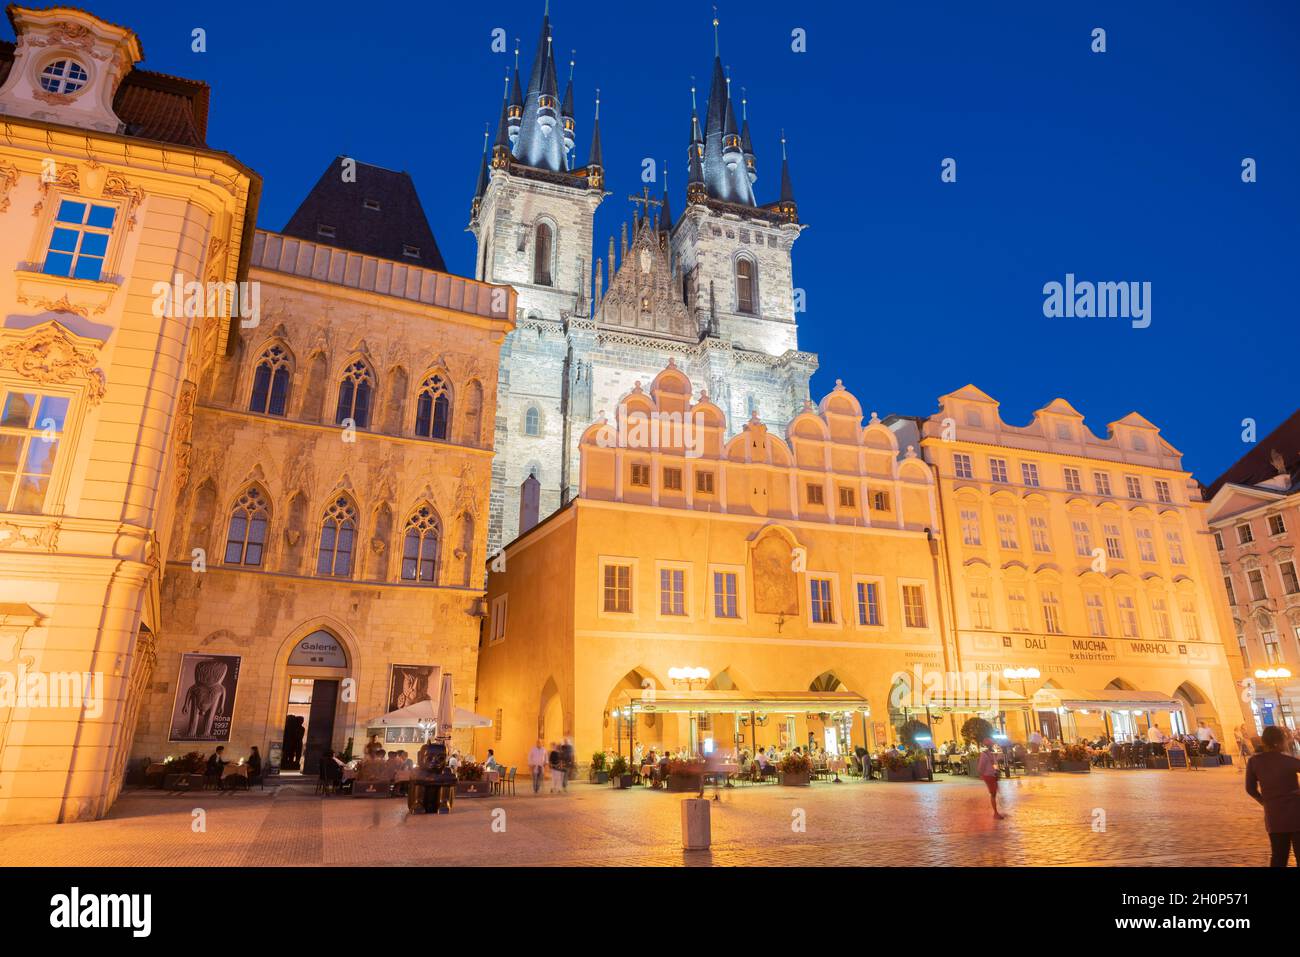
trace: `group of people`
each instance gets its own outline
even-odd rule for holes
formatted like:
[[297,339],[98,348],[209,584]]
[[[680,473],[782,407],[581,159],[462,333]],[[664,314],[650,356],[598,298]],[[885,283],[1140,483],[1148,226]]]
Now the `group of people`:
[[[218,745],[211,756],[207,759],[205,771],[206,786],[210,788],[223,789],[224,768],[230,763],[224,757],[224,746]],[[243,762],[248,768],[248,780],[253,781],[260,779],[262,772],[262,760],[258,746],[252,746],[249,755]]]
[[570,738],[560,742],[551,742],[549,747],[544,747],[542,739],[538,739],[528,753],[528,762],[534,795],[540,793],[543,777],[549,770],[550,780],[549,793],[567,794],[569,781],[576,769],[575,752]]

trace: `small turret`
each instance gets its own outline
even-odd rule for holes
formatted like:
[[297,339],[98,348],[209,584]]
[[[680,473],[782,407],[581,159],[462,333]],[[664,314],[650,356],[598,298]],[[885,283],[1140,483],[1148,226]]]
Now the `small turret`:
[[776,207],[789,222],[798,223],[797,207],[793,193],[793,189],[786,150],[786,139],[783,129],[781,138],[782,152],[781,195]]
[[515,55],[515,62],[507,112],[509,140],[512,148],[518,138],[522,120],[524,101],[519,75],[519,38],[516,38]]
[[575,51],[571,51],[570,68],[568,81],[561,107],[561,117],[563,129],[564,149],[566,154],[570,153],[574,147],[576,126],[573,95],[573,75],[575,63]]
[[669,203],[668,174],[668,169],[666,161],[663,166],[664,184],[664,189],[661,204],[658,229],[662,233],[670,233],[672,228],[672,216]]
[[742,87],[742,116],[741,145],[743,153],[745,169],[751,185],[757,180],[756,157],[754,153],[747,114],[747,99],[744,87]]
[[471,219],[472,223],[477,221],[481,204],[489,182],[488,151],[488,144],[490,136],[490,127],[485,122],[484,135],[484,142],[479,172],[474,196],[472,202]]
[[600,90],[596,89],[595,112],[593,123],[593,138],[587,166],[588,174],[588,188],[602,191],[604,186],[602,153],[600,131]]

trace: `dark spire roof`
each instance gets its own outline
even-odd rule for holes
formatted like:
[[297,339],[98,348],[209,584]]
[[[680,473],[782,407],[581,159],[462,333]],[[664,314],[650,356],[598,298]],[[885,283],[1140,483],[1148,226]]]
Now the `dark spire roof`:
[[488,163],[488,142],[489,130],[485,124],[484,141],[484,145],[476,189],[474,194],[475,198],[480,198],[484,195],[489,180]]
[[662,198],[662,204],[660,213],[659,228],[661,232],[670,232],[672,225],[672,216],[670,208],[669,197],[666,175],[665,176],[665,186]]
[[790,177],[788,159],[786,153],[784,133],[782,134],[782,164],[780,201],[783,203],[793,203],[794,201],[792,182]]
[[529,95],[541,93],[549,45],[548,40],[550,33],[549,15],[544,14],[540,32],[537,50],[534,60],[527,91]]
[[511,145],[509,133],[508,101],[504,97],[500,115],[498,129],[496,138],[494,142],[494,147],[502,147],[509,149]]
[[[445,272],[446,268],[410,174],[356,162],[356,182],[345,182],[340,174],[346,157],[338,156],[330,164],[281,232],[287,236],[383,259]],[[332,235],[326,237],[321,234],[320,226],[332,228]]]
[[513,71],[513,78],[509,102],[510,105],[522,109],[523,103],[523,95],[521,89],[517,62]]
[[597,106],[596,115],[593,124],[593,135],[590,153],[588,163],[589,167],[603,167],[601,143],[599,113],[599,104],[597,101]]
[[573,84],[571,77],[567,85],[565,94],[562,102],[561,113],[563,116],[574,117]]

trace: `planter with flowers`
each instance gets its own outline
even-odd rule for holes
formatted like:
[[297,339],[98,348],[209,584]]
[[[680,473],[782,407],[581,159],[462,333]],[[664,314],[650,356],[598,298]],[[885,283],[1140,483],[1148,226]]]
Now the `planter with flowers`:
[[702,789],[702,780],[705,769],[704,765],[701,761],[679,760],[669,760],[668,769],[668,791],[683,792],[698,791]]
[[1058,767],[1059,771],[1069,773],[1089,773],[1091,765],[1086,747],[1079,744],[1066,745],[1061,751]]
[[589,772],[589,779],[590,783],[599,784],[606,784],[609,780],[609,774],[606,763],[606,756],[604,751],[598,751],[593,754]]
[[484,765],[466,761],[459,764],[456,770],[456,779],[455,791],[457,796],[482,798],[489,796],[491,789],[490,784],[484,780]]
[[910,766],[913,781],[929,781],[932,776],[927,754],[924,750],[909,751],[905,758]]
[[805,754],[791,754],[784,758],[780,765],[780,784],[787,786],[809,786],[811,777],[811,761]]
[[618,789],[627,789],[632,787],[635,777],[630,766],[627,761],[622,755],[617,755],[609,766],[608,778]]
[[200,752],[190,752],[179,758],[168,757],[165,761],[162,785],[165,790],[202,790],[205,784],[206,758]]
[[883,752],[880,757],[880,761],[884,780],[888,782],[914,781],[914,774],[906,754],[892,748]]

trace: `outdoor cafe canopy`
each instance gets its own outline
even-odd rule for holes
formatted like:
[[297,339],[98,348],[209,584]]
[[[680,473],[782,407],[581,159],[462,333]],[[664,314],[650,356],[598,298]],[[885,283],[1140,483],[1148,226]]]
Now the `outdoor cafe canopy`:
[[778,714],[823,713],[850,711],[870,712],[867,699],[859,694],[847,691],[803,692],[783,692],[749,691],[633,689],[620,692],[619,707],[644,712],[671,713],[731,713],[740,714],[773,712]]
[[1054,710],[1085,711],[1182,712],[1185,706],[1178,698],[1154,692],[1110,689],[1098,691],[1082,691],[1054,688],[1044,688],[1033,694],[1034,707]]
[[[436,714],[435,703],[429,698],[414,704],[372,719],[367,724],[367,728],[400,727],[416,727],[423,723],[436,723]],[[469,728],[490,727],[492,723],[491,719],[457,706],[454,710],[453,728]]]

